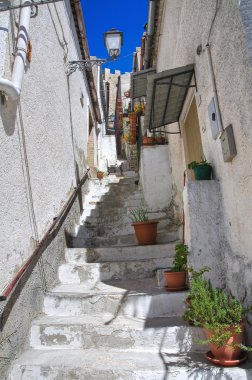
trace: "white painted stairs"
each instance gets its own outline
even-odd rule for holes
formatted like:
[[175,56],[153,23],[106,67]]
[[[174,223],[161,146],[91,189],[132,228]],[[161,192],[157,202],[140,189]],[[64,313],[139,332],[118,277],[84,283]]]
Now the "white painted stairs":
[[[85,199],[84,210],[81,220],[84,228],[77,228],[76,235],[72,240],[72,248],[65,249],[65,262],[58,267],[58,285],[45,295],[43,313],[32,322],[30,338],[30,349],[24,352],[12,365],[9,380],[187,380],[227,380],[252,379],[252,371],[250,363],[238,368],[220,368],[209,365],[202,354],[207,348],[198,345],[197,340],[203,337],[201,329],[187,325],[182,319],[186,292],[171,293],[158,285],[153,271],[157,268],[171,266],[177,236],[176,232],[162,212],[155,215],[163,220],[159,234],[159,244],[147,246],[136,246],[134,234],[124,216],[134,199],[134,207],[144,203],[131,172],[126,178],[119,178],[110,175],[101,182],[90,180],[90,191]],[[106,210],[110,218],[106,220]],[[111,204],[111,196],[115,200]],[[118,232],[121,226],[123,231]]]

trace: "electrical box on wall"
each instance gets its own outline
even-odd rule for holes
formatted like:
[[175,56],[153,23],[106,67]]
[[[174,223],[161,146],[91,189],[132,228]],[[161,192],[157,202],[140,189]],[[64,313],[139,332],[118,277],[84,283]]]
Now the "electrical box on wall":
[[232,125],[229,125],[229,126],[225,128],[221,135],[220,139],[221,143],[222,151],[224,162],[230,162],[235,157],[237,153],[235,143],[233,132],[233,128]]
[[212,135],[213,139],[216,139],[218,137],[219,131],[219,127],[217,118],[215,105],[214,100],[214,98],[212,98],[210,103],[209,104],[208,109],[208,113],[211,127]]

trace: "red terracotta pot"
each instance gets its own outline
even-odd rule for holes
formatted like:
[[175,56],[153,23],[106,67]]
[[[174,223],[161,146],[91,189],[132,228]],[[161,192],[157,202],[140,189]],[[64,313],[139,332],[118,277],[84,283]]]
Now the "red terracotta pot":
[[156,137],[155,139],[155,143],[158,145],[164,145],[166,141],[164,137]]
[[[230,361],[239,359],[241,356],[242,351],[240,347],[237,347],[237,346],[233,348],[229,346],[225,345],[222,347],[218,347],[212,343],[209,343],[209,346],[214,358],[224,362],[226,361]],[[232,335],[226,343],[227,344],[242,344],[243,342],[244,324],[240,325],[242,331],[240,332],[242,333],[236,333],[235,330],[238,326],[231,326],[226,330],[232,332]],[[212,332],[206,329],[204,329],[205,334],[207,339],[211,338]]]
[[186,287],[186,271],[178,272],[164,271],[164,276],[167,283],[167,287],[169,291],[170,288],[171,290],[182,289]]
[[149,137],[145,136],[147,137],[143,137],[143,145],[146,146],[154,145],[155,143],[155,141],[153,137]]
[[97,177],[99,180],[103,179],[104,175],[104,173],[100,171],[97,172]]
[[132,223],[133,227],[134,227],[137,240],[139,245],[145,245],[154,244],[156,243],[157,233],[157,226],[158,222],[156,221],[148,221],[144,222],[140,222]]

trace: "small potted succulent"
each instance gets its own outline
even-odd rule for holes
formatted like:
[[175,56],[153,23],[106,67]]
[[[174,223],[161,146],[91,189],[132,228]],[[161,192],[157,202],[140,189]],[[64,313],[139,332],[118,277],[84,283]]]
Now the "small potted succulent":
[[182,243],[175,245],[175,255],[173,260],[173,264],[172,268],[168,271],[164,271],[164,276],[167,283],[167,290],[170,291],[175,291],[184,290],[186,287],[186,281],[187,257],[189,252],[188,251],[188,246]]
[[139,245],[145,245],[154,244],[156,243],[157,235],[157,227],[158,221],[151,220],[150,221],[148,217],[148,213],[147,209],[141,208],[137,208],[139,209],[134,209],[130,210],[130,214],[129,216],[132,222],[133,222],[132,225],[134,228],[137,240]]
[[195,179],[198,180],[210,180],[211,178],[212,171],[212,167],[210,163],[209,164],[205,158],[200,161],[201,162],[193,161],[188,164],[188,169],[190,169],[194,171]]
[[249,310],[244,308],[241,302],[236,299],[233,295],[227,293],[222,289],[217,289],[212,286],[211,282],[203,278],[203,274],[210,268],[204,268],[198,272],[189,267],[189,272],[191,272],[190,291],[187,303],[187,309],[184,315],[184,319],[196,326],[203,327],[205,332],[206,340],[202,341],[203,344],[209,343],[210,350],[205,355],[208,360],[218,365],[225,366],[235,366],[240,364],[245,361],[247,357],[245,351],[252,350],[244,344],[244,319]]

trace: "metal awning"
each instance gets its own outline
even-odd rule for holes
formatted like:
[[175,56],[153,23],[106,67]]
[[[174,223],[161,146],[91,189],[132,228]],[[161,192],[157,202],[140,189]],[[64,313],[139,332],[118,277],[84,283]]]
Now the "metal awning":
[[146,96],[147,83],[147,79],[150,74],[152,74],[156,73],[156,70],[152,68],[150,69],[148,69],[137,72],[131,74],[131,83],[132,97],[133,99],[143,97],[141,96]]
[[147,80],[146,107],[144,123],[146,129],[153,129],[179,121],[180,116],[189,87],[196,87],[196,84],[191,84],[194,73],[194,65],[192,64],[186,66],[164,71],[156,74],[148,75]]

